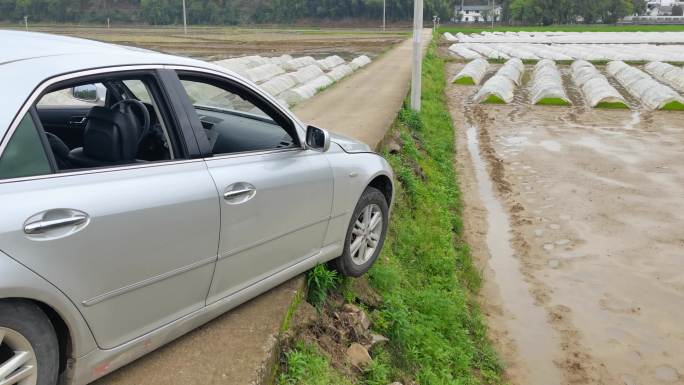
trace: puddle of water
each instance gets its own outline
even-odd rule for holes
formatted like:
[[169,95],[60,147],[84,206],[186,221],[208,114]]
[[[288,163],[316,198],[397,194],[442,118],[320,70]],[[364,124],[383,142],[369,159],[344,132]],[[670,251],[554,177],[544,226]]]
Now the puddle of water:
[[489,266],[494,272],[496,282],[500,290],[501,299],[508,313],[513,316],[506,319],[506,325],[511,337],[516,343],[520,362],[526,366],[527,378],[525,385],[553,385],[562,383],[560,371],[553,362],[558,358],[556,353],[558,345],[554,338],[554,332],[547,322],[545,310],[535,305],[529,290],[529,285],[525,281],[511,244],[511,230],[508,216],[501,203],[494,194],[493,184],[479,150],[479,145],[476,127],[470,126],[467,132],[468,149],[473,161],[479,193],[488,214],[487,245],[490,253]]

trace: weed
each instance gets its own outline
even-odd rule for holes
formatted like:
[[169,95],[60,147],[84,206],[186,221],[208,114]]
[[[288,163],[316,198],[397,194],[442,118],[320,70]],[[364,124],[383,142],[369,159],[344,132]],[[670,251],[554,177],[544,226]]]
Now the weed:
[[339,282],[337,271],[327,269],[325,265],[317,265],[314,269],[310,270],[307,275],[307,301],[318,309],[320,309],[324,304],[329,292],[336,287]]
[[328,385],[332,384],[347,385],[352,385],[351,381],[343,377],[334,370],[327,359],[317,352],[315,348],[300,342],[291,350],[285,353],[286,364],[284,370],[279,376],[277,380],[277,385]]

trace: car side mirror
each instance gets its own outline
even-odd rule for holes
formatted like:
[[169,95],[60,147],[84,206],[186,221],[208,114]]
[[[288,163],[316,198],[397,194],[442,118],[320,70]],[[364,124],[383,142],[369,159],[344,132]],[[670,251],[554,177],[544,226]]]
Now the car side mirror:
[[105,89],[101,89],[95,84],[88,84],[74,87],[70,88],[70,93],[72,97],[78,100],[90,103],[98,103],[104,100]]
[[317,151],[321,152],[325,152],[329,150],[330,144],[330,137],[329,133],[325,130],[314,126],[308,126],[306,136],[306,143],[308,148]]

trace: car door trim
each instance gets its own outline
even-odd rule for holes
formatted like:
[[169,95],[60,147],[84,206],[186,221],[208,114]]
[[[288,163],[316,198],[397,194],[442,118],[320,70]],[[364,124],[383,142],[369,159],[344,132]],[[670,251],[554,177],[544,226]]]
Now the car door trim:
[[212,257],[201,260],[189,265],[164,273],[158,275],[142,281],[102,294],[82,302],[82,306],[89,307],[124,294],[149,286],[162,281],[182,274],[209,264],[216,262],[216,257]]
[[281,238],[294,233],[327,221],[332,219],[331,215],[327,217],[299,227],[281,234],[268,238],[262,239],[245,246],[235,249],[229,251],[219,256],[218,260],[220,261],[235,255],[262,245]]

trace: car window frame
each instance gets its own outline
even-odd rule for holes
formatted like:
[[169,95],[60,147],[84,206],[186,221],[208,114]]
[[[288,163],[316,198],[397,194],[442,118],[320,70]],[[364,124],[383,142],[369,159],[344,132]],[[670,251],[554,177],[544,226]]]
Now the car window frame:
[[[0,140],[0,157],[3,154],[22,119],[34,110],[38,100],[44,95],[59,84],[72,83],[76,80],[86,82],[90,79],[96,79],[108,74],[121,75],[139,72],[153,76],[158,88],[160,102],[164,104],[168,118],[173,121],[167,122],[173,126],[168,129],[173,130],[181,147],[181,152],[175,152],[176,158],[157,162],[116,165],[98,168],[72,170],[61,172],[53,171],[48,174],[24,177],[0,179],[0,184],[5,184],[33,180],[46,179],[122,171],[153,167],[161,167],[176,164],[197,162],[201,155],[189,123],[184,120],[186,115],[182,110],[182,105],[174,88],[169,90],[168,78],[162,75],[165,65],[158,64],[146,65],[126,65],[84,70],[59,75],[44,79],[32,92],[16,113],[8,128]],[[54,155],[51,150],[44,149],[47,153],[48,159],[54,162]],[[37,115],[31,117],[35,121]],[[39,128],[42,129],[42,123]]]
[[[306,150],[305,143],[302,139],[299,122],[294,116],[251,85],[227,73],[199,67],[179,66],[166,66],[169,71],[169,77],[174,79],[174,86],[184,105],[188,121],[189,120],[201,151],[205,159],[219,159],[277,152]],[[288,148],[279,148],[220,154],[214,155],[209,145],[204,129],[193,105],[180,79],[182,75],[198,79],[202,82],[224,89],[228,92],[232,92],[248,101],[264,112],[272,119],[271,112],[276,116],[275,124],[283,129],[293,140],[293,145]]]

